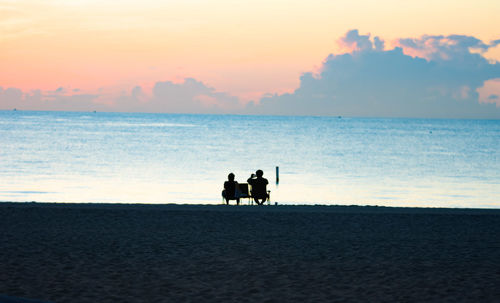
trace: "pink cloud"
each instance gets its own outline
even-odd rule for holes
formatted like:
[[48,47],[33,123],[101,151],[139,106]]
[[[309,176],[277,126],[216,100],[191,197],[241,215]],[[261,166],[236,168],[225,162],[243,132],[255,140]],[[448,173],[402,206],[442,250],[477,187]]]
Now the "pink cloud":
[[478,88],[479,98],[479,102],[484,103],[489,103],[496,104],[496,108],[500,108],[500,78],[496,78],[491,80],[485,81],[482,87]]
[[483,53],[496,46],[500,43],[500,40],[492,41],[488,44],[472,36],[460,35],[450,35],[446,36],[440,35],[424,35],[419,38],[407,38],[397,39],[394,44],[404,50],[405,54],[415,57],[424,58],[428,60],[432,60],[443,61],[462,58],[468,56],[473,56],[476,52]]
[[369,51],[373,50],[380,51],[384,50],[385,42],[377,36],[372,39],[370,34],[364,35],[360,35],[357,29],[349,31],[342,37],[338,40],[338,44],[341,48],[343,50],[349,53],[357,51]]

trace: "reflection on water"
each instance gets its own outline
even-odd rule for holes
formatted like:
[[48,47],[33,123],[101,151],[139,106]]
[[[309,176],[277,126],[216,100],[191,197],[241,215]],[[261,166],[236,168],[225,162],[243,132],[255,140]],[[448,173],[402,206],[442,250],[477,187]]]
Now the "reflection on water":
[[[85,113],[0,111],[0,201],[110,202],[155,203],[222,203],[220,192],[229,172],[235,173],[237,181],[244,181],[257,169],[262,169],[269,180],[272,200],[282,203],[337,204],[455,207],[500,207],[500,121],[470,120],[372,119],[309,117],[282,117],[103,113]],[[280,166],[280,185],[274,184],[276,166]]]

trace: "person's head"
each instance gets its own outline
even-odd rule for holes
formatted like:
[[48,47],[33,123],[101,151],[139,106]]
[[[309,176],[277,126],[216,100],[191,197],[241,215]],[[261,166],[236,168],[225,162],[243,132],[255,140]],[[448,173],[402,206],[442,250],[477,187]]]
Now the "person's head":
[[256,171],[256,176],[258,177],[262,177],[263,175],[263,171],[259,169],[259,170]]
[[228,180],[230,181],[234,181],[235,177],[236,176],[232,173],[231,172],[228,176]]

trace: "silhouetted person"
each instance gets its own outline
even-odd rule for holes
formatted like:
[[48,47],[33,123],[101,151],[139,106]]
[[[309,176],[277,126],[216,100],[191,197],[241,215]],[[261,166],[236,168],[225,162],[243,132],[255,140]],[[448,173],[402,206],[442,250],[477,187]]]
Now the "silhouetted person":
[[229,200],[236,200],[238,206],[240,202],[240,198],[238,194],[239,188],[238,182],[233,179],[235,179],[235,175],[231,172],[228,176],[228,181],[224,181],[224,189],[222,193],[223,198],[226,200],[226,204],[230,205],[229,204]]
[[257,169],[256,174],[251,174],[251,176],[247,181],[252,187],[252,198],[253,196],[255,202],[259,205],[263,205],[265,201],[266,201],[268,196],[267,189],[268,180],[262,177],[263,176],[263,172],[262,170],[258,170]]

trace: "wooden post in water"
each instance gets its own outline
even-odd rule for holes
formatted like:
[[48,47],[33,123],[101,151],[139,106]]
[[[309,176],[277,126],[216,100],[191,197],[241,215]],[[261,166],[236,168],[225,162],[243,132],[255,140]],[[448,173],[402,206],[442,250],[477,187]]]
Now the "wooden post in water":
[[280,167],[276,166],[276,184],[279,184],[279,168]]

